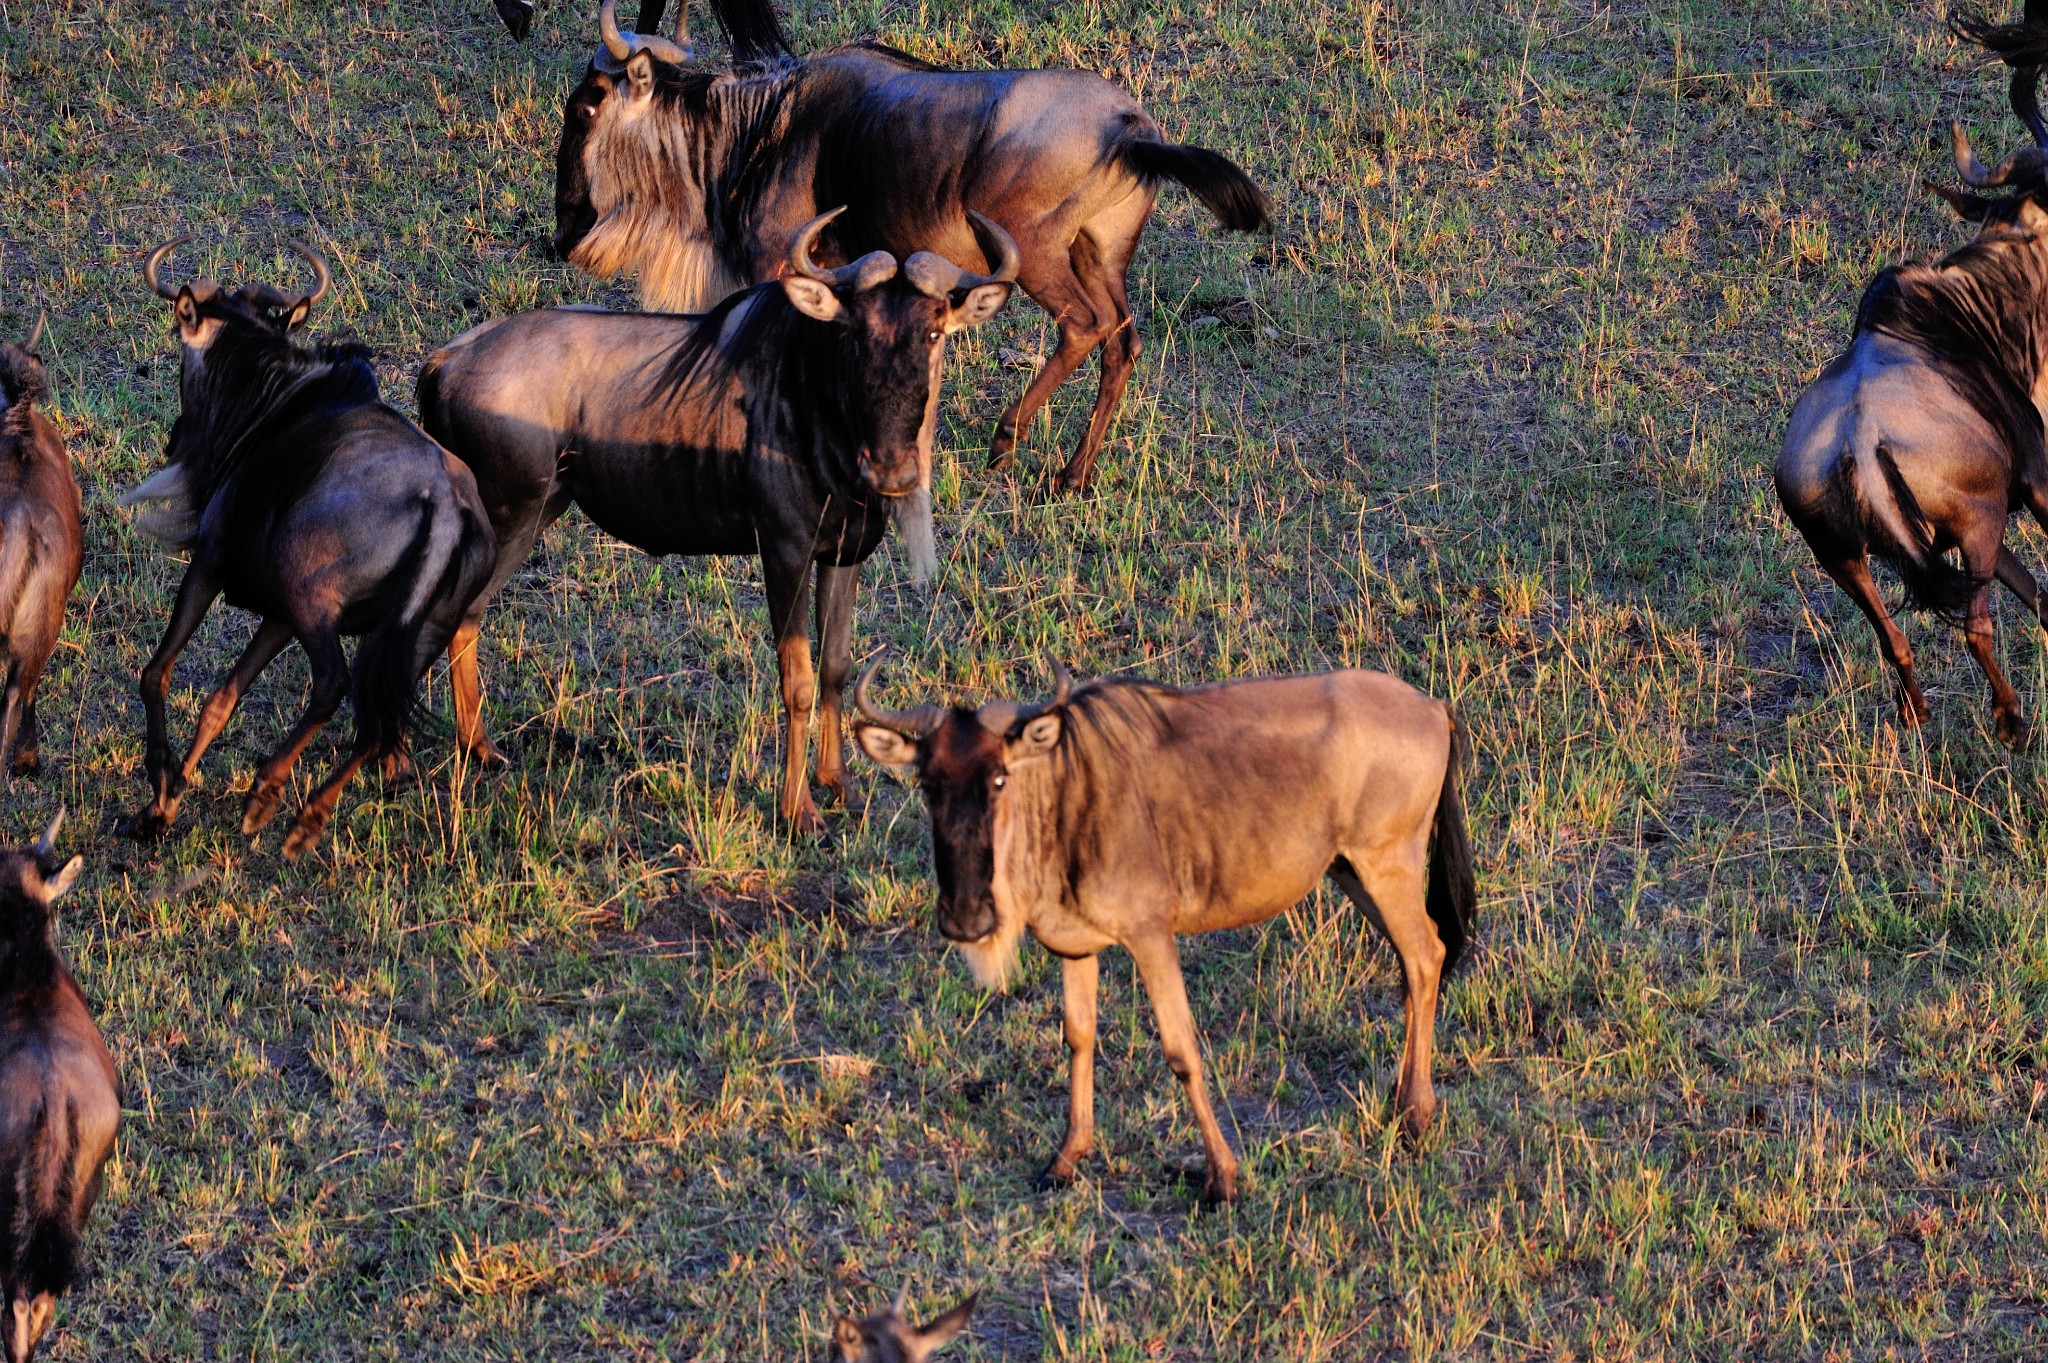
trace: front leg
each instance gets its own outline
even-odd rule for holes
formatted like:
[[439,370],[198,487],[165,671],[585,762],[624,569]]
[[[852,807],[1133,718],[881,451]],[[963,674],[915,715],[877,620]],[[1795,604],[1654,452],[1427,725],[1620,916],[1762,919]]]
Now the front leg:
[[816,700],[806,613],[810,561],[793,555],[780,554],[771,549],[763,554],[764,577],[772,627],[775,632],[780,687],[785,711],[784,771],[778,810],[787,827],[801,834],[822,838],[827,829],[811,797],[805,771],[810,717]]
[[145,770],[152,789],[151,803],[124,823],[121,832],[137,839],[153,839],[166,831],[175,817],[184,785],[173,768],[167,730],[166,701],[173,664],[223,588],[219,576],[211,568],[195,561],[184,576],[166,631],[156,651],[141,674],[139,690],[145,709]]
[[1059,1151],[1040,1177],[1041,1186],[1058,1186],[1074,1181],[1080,1161],[1092,1152],[1094,1141],[1094,1066],[1098,1011],[1099,957],[1090,955],[1062,960],[1062,977],[1065,1040],[1070,1052],[1070,1106],[1067,1133]]
[[1235,1199],[1239,1166],[1222,1133],[1209,1101],[1202,1072],[1199,1040],[1186,994],[1175,941],[1170,931],[1129,941],[1128,947],[1153,1006],[1161,1040],[1170,1068],[1182,1081],[1195,1111],[1207,1154],[1207,1170],[1202,1197],[1206,1203],[1228,1202]]
[[853,672],[851,635],[853,608],[858,588],[859,564],[837,568],[820,562],[818,567],[817,625],[821,659],[816,768],[817,783],[835,799],[844,801],[842,714],[845,690]]

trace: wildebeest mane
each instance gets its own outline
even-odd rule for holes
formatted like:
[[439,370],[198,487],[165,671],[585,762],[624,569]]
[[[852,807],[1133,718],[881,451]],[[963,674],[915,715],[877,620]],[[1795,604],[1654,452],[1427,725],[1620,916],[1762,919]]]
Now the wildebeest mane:
[[328,442],[284,439],[297,428],[344,410],[381,402],[369,349],[356,343],[322,343],[303,348],[256,330],[229,326],[212,342],[194,380],[194,388],[173,431],[173,445],[188,470],[189,501],[196,511],[207,506],[225,489],[232,498],[239,530],[258,528],[240,519],[239,507],[260,518],[263,528],[297,501],[318,477],[333,453]]

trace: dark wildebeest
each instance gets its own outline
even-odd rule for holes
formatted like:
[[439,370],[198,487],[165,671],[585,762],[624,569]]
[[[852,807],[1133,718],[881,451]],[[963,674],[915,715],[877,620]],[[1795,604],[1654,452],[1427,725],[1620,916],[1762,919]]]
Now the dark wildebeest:
[[[1996,663],[1990,605],[1993,579],[2004,583],[2045,626],[2048,609],[2031,571],[2004,545],[2008,516],[2022,505],[2048,527],[2048,458],[2037,400],[2048,377],[2048,138],[2036,100],[2041,66],[2028,63],[2014,77],[2013,104],[2037,141],[1988,171],[1974,157],[1960,124],[1952,130],[1960,176],[1973,190],[2011,185],[2017,192],[1997,198],[1939,190],[1965,217],[1983,223],[1975,240],[1931,265],[1911,264],[1885,269],[1868,288],[1860,305],[1853,341],[1798,399],[1775,471],[1780,501],[1828,574],[1850,595],[1872,624],[1900,686],[1902,720],[1916,727],[1930,710],[1914,675],[1911,648],[1881,599],[1868,562],[1875,555],[1900,573],[1913,603],[1962,621],[1970,651],[1990,682],[1997,734],[2006,743],[2022,742],[2025,730],[2018,696]],[[1963,24],[1968,36],[2007,35],[2026,29],[1995,30]],[[2036,41],[2048,57],[2048,27],[2038,27]]]
[[902,1315],[907,1301],[907,1289],[900,1292],[891,1306],[858,1320],[842,1315],[836,1321],[832,1336],[839,1363],[922,1363],[965,1330],[975,1310],[978,1294],[972,1294],[952,1308],[921,1327],[913,1325]]
[[28,850],[0,852],[0,1339],[5,1342],[4,1363],[26,1363],[52,1322],[56,1301],[74,1282],[80,1235],[99,1194],[101,1169],[112,1150],[121,1112],[115,1070],[83,996],[52,942],[52,904],[72,886],[83,864],[79,856],[61,862],[54,854],[54,840],[63,818],[61,811],[41,840]]
[[[814,702],[820,714],[817,781],[835,794],[842,790],[840,707],[851,667],[851,618],[859,571],[893,521],[919,574],[934,567],[929,481],[945,337],[991,317],[1011,293],[1016,251],[998,227],[982,222],[997,264],[994,276],[969,273],[930,252],[913,253],[902,265],[879,251],[831,272],[813,265],[809,248],[833,213],[805,225],[790,245],[790,276],[734,296],[703,317],[568,310],[531,312],[484,324],[430,356],[418,384],[423,424],[474,469],[500,538],[498,569],[450,648],[459,740],[488,761],[498,756],[482,730],[475,639],[483,604],[522,562],[539,533],[573,501],[603,530],[652,554],[750,553],[761,558],[786,714],[785,768],[779,812],[794,828],[816,833],[824,828],[804,776],[808,725]],[[813,680],[805,601],[815,564],[823,697]]]
[[1266,226],[1271,208],[1263,192],[1226,157],[1199,147],[1170,143],[1134,99],[1096,74],[1076,71],[954,72],[875,43],[855,44],[803,60],[772,50],[730,72],[694,71],[645,39],[619,33],[608,0],[601,11],[602,45],[567,104],[557,169],[557,249],[567,260],[601,277],[637,268],[643,304],[656,310],[695,310],[747,282],[775,276],[795,230],[829,203],[849,206],[822,249],[841,260],[865,251],[928,249],[972,263],[978,251],[963,210],[978,210],[1007,230],[1020,247],[1019,286],[1053,315],[1060,331],[1057,349],[997,424],[991,462],[1004,462],[1029,420],[1091,351],[1101,348],[1101,381],[1090,421],[1060,481],[1084,489],[1140,348],[1126,293],[1127,272],[1162,179],[1184,184],[1229,228],[1250,231]]
[[[242,693],[294,637],[308,656],[313,686],[304,716],[260,767],[245,806],[245,835],[271,821],[297,756],[348,696],[353,698],[357,731],[354,751],[308,799],[282,850],[290,860],[317,843],[349,779],[373,757],[395,772],[416,714],[418,682],[490,575],[496,548],[471,472],[380,398],[368,351],[356,345],[297,346],[290,336],[331,287],[327,266],[308,246],[293,245],[318,271],[314,290],[294,298],[262,283],[228,291],[206,279],[173,288],[158,279],[161,262],[184,238],[153,250],[142,271],[151,290],[172,302],[182,350],[181,411],[168,440],[166,468],[123,497],[123,505],[148,504],[137,526],[191,554],[166,633],[140,678],[147,719],[146,766],[154,798],[125,827],[135,837],[155,837],[167,829],[206,749],[227,724]],[[164,709],[173,664],[217,597],[263,619],[238,663],[206,703],[182,767],[173,767]],[[342,650],[343,635],[362,636],[352,671]]]
[[1067,1182],[1092,1146],[1098,952],[1114,944],[1129,950],[1152,1003],[1169,1065],[1185,1084],[1207,1148],[1206,1199],[1233,1198],[1239,1170],[1205,1094],[1197,1033],[1179,968],[1176,935],[1256,924],[1292,908],[1327,874],[1393,943],[1406,984],[1406,1040],[1394,1099],[1411,1137],[1424,1132],[1434,1111],[1430,1056],[1440,973],[1457,962],[1471,931],[1475,890],[1458,780],[1463,737],[1448,706],[1385,674],[1356,671],[1222,683],[1183,690],[1136,680],[1099,680],[1076,687],[1056,662],[1057,694],[1046,704],[883,712],[868,696],[878,659],[856,686],[856,741],[874,761],[915,775],[929,808],[942,935],[960,945],[984,986],[1001,986],[1026,929],[1063,961],[1066,1039],[1071,1051],[1069,1130],[1044,1179]]
[[0,701],[0,790],[6,787],[10,773],[31,773],[39,769],[39,743],[35,704],[37,688],[60,634],[67,598],[82,569],[81,499],[62,437],[36,407],[48,392],[44,365],[32,351],[37,339],[32,335],[27,348],[0,343],[0,646],[6,665],[4,701]]

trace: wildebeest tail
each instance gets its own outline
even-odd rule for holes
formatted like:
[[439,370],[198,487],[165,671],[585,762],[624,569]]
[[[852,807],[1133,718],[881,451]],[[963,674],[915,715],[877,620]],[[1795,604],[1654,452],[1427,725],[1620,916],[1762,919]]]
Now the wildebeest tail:
[[1896,569],[1914,605],[1951,618],[1962,617],[1980,585],[1965,571],[1937,552],[1937,534],[1902,474],[1890,449],[1880,440],[1864,451],[1856,448],[1837,467],[1842,493],[1853,507],[1872,552]]
[[1449,716],[1451,744],[1439,798],[1429,872],[1427,909],[1446,951],[1443,969],[1447,972],[1458,963],[1471,938],[1476,912],[1476,889],[1471,850],[1460,788],[1462,771],[1468,765],[1470,750],[1465,730],[1452,712]]
[[1219,153],[1194,145],[1168,143],[1154,138],[1131,136],[1118,145],[1115,154],[1122,164],[1150,184],[1166,178],[1180,183],[1199,199],[1227,229],[1239,231],[1260,231],[1270,226],[1271,204],[1268,196],[1239,167]]
[[715,20],[731,47],[732,60],[736,63],[763,60],[792,55],[792,50],[775,14],[771,0],[712,0],[711,7]]
[[472,535],[461,507],[430,499],[424,502],[422,517],[398,567],[384,585],[374,611],[376,622],[360,644],[351,679],[359,743],[373,744],[379,752],[395,750],[409,730],[420,726],[425,717],[418,699],[421,635],[435,602],[453,590],[463,573]]
[[71,1122],[54,1125],[49,1104],[43,1103],[29,1132],[24,1157],[16,1167],[6,1200],[4,1229],[17,1295],[30,1298],[43,1292],[60,1294],[68,1290],[75,1276],[78,1245],[77,1229],[72,1222],[76,1113],[67,1109]]

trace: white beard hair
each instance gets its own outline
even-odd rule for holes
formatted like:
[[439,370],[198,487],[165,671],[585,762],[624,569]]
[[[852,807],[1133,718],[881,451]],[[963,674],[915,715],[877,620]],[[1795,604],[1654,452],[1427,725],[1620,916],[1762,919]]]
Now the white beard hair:
[[912,581],[920,585],[929,582],[938,572],[932,502],[929,485],[925,483],[909,494],[890,500],[889,511],[899,543],[908,560]]
[[998,910],[998,928],[981,942],[956,944],[966,959],[977,984],[993,992],[1006,992],[1009,980],[1018,962],[1024,924],[1021,918],[1013,920],[1003,916]]

